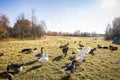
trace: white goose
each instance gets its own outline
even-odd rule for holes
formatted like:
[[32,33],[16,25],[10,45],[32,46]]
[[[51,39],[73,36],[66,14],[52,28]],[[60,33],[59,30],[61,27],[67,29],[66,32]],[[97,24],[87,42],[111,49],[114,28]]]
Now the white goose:
[[48,53],[46,53],[46,56],[41,57],[38,61],[43,63],[48,61],[49,60]]
[[84,60],[85,55],[89,53],[91,51],[91,47],[89,47],[85,50],[84,49],[80,50],[77,48],[76,49],[80,54],[81,55],[74,60],[77,60],[79,62],[83,62]]
[[78,52],[79,52],[81,56],[85,56],[85,54],[89,54],[91,50],[91,47],[88,47],[85,51],[84,49],[80,50],[79,49],[75,47]]
[[86,51],[84,49],[80,50],[79,49],[75,47],[78,52],[79,52],[81,56],[85,56]]

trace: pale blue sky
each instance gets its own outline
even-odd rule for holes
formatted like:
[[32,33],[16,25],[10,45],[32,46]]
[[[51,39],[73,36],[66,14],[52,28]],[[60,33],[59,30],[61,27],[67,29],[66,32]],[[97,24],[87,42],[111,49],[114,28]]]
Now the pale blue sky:
[[79,30],[83,32],[91,32],[95,31],[98,33],[104,33],[105,31],[106,26],[108,23],[112,23],[112,21],[115,17],[119,17],[120,15],[120,8],[119,3],[120,5],[120,0],[0,0],[0,13],[2,13],[6,14],[9,18],[12,26],[15,23],[17,16],[23,13],[25,14],[26,18],[30,19],[31,15],[31,9],[35,9],[36,10],[35,14],[39,23],[42,19],[43,20],[46,22],[48,30],[55,31],[70,32],[74,32],[75,30]]

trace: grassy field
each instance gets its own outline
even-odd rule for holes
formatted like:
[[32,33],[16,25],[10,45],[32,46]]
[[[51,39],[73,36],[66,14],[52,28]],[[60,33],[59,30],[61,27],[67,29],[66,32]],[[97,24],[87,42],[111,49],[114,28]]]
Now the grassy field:
[[[14,80],[67,80],[68,78],[68,76],[61,67],[65,65],[66,64],[71,62],[69,58],[72,53],[72,51],[74,51],[79,55],[75,48],[76,47],[80,48],[78,44],[80,40],[81,41],[83,45],[84,44],[86,48],[89,46],[93,47],[91,48],[97,47],[97,44],[110,46],[109,45],[111,44],[115,46],[119,47],[119,50],[112,52],[110,50],[98,49],[95,51],[95,55],[93,56],[89,54],[85,56],[85,59],[86,61],[80,64],[78,64],[76,69],[75,73],[71,74],[69,80],[120,80],[120,45],[117,45],[113,44],[109,41],[104,41],[103,38],[98,38],[97,40],[93,41],[92,38],[88,38],[68,37],[62,37],[56,36],[58,37],[49,36],[48,37],[40,39],[34,40],[20,40],[8,41],[0,42],[0,52],[4,52],[5,54],[4,56],[0,57],[0,73],[6,71],[6,68],[8,64],[15,62],[24,63],[26,64],[23,69],[23,71],[19,73],[14,75]],[[45,48],[45,52],[48,52],[49,54],[49,61],[47,62],[43,65],[39,62],[37,60],[34,56],[38,53],[40,52],[40,48],[43,47]],[[59,49],[59,47],[61,44],[65,44],[68,42],[70,43],[69,48],[68,54],[66,58],[64,58],[61,49]],[[38,49],[35,53],[26,54],[18,53],[24,48],[33,48],[35,47],[39,48]],[[1,80],[5,80],[6,79],[0,78]],[[74,41],[76,41],[78,42],[74,44]],[[60,58],[61,57],[63,58]]]

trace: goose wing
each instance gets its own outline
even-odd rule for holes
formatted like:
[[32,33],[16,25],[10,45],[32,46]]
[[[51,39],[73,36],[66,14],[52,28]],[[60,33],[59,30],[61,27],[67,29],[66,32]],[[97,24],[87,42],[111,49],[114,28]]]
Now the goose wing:
[[80,56],[77,58],[75,59],[79,62],[82,62],[84,58],[82,57],[84,56]]
[[85,56],[85,50],[84,49],[80,50],[77,48],[76,49],[80,54],[81,56]]
[[88,47],[85,51],[86,54],[89,54],[91,50],[91,47]]

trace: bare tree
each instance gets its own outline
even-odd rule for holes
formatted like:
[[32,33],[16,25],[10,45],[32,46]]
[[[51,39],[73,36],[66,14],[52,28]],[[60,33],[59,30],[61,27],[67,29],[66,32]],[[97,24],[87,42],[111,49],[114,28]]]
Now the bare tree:
[[31,19],[32,27],[32,35],[34,40],[36,37],[40,37],[44,35],[46,33],[45,30],[47,30],[46,25],[44,21],[41,21],[40,24],[37,24],[37,20],[35,15],[35,11],[36,10],[32,9],[32,15]]
[[120,37],[120,17],[116,18],[113,20],[113,37]]
[[106,28],[105,36],[105,40],[111,40],[112,38],[112,28],[110,24],[108,24]]

